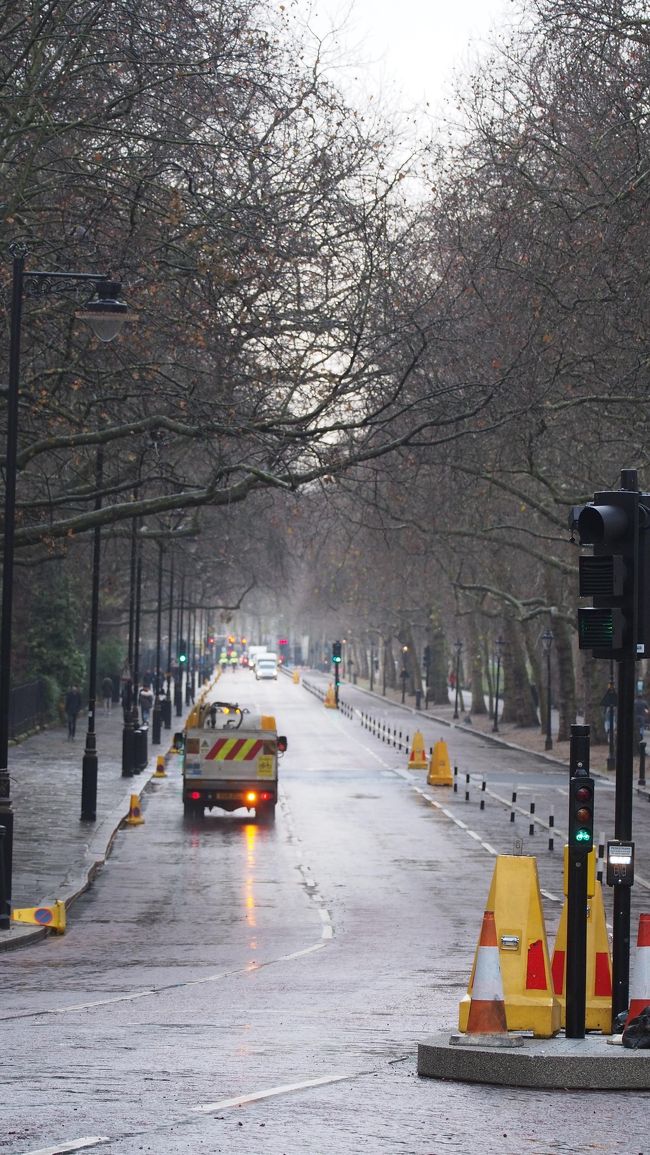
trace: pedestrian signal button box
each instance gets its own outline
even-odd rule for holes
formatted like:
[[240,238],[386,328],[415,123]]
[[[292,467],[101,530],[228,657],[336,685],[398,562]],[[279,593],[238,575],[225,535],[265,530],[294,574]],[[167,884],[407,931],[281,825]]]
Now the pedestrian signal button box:
[[627,841],[612,840],[607,842],[607,865],[606,876],[607,884],[611,886],[632,886],[634,879],[634,843]]

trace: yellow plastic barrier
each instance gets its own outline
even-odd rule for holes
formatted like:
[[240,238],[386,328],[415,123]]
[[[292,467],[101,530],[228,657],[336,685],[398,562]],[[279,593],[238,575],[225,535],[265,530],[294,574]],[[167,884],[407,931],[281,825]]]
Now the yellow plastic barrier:
[[334,686],[330,684],[327,688],[324,701],[324,705],[326,708],[337,709],[337,704]]
[[425,748],[423,735],[420,731],[416,731],[413,737],[413,742],[409,757],[408,766],[409,769],[428,769],[428,761]]
[[[596,881],[596,853],[593,849],[588,856],[587,891],[589,901],[587,911],[586,974],[585,1025],[587,1030],[599,1030],[607,1034],[611,1033],[612,1005],[612,967],[601,883]],[[568,848],[564,847],[564,888],[565,900],[556,937],[552,960],[552,975],[555,994],[561,1008],[561,1026],[566,1025],[566,965],[567,931]]]
[[[486,909],[494,911],[508,1030],[531,1031],[536,1037],[549,1038],[560,1030],[561,1008],[552,988],[551,973],[536,862],[534,857],[499,855],[496,861]],[[466,1031],[476,966],[476,957],[467,992],[459,1006],[460,1031]]]
[[144,819],[141,812],[140,799],[139,795],[135,794],[131,794],[130,799],[130,808],[128,816],[125,820],[125,824],[131,826],[136,826],[144,823]]
[[439,740],[434,745],[429,764],[429,769],[426,782],[430,785],[445,786],[451,786],[453,781],[447,744],[443,740]]
[[167,776],[165,765],[165,759],[163,755],[158,755],[157,758],[156,769],[151,777],[156,778],[166,778]]
[[11,915],[12,921],[27,924],[35,924],[51,930],[62,935],[66,929],[66,910],[65,903],[61,900],[57,900],[53,906],[43,906],[31,908],[13,908]]

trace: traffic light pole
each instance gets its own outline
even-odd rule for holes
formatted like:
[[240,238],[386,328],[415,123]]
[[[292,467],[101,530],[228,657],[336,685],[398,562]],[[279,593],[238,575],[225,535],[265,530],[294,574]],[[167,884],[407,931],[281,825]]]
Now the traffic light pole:
[[[618,663],[618,711],[615,810],[615,838],[622,841],[630,841],[632,836],[633,772],[634,738],[634,703],[636,670],[634,658],[623,658]],[[629,886],[616,886],[613,895],[613,926],[612,959],[613,978],[612,993],[612,1015],[613,1021],[619,1013],[628,1009],[629,995],[630,927],[631,890]]]
[[[586,963],[587,959],[586,942],[587,935],[588,861],[590,846],[586,850],[574,844],[570,836],[568,854],[566,980],[566,1038],[583,1039],[585,1035],[586,1001]],[[572,725],[570,744],[570,778],[589,777],[590,757],[590,727],[581,725]]]

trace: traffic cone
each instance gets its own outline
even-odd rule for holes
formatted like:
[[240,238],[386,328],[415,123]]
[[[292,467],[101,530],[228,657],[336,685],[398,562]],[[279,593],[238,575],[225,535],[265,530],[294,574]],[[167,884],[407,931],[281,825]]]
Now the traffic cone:
[[453,777],[451,772],[449,755],[447,745],[442,739],[434,744],[431,756],[427,778],[428,785],[451,786],[453,783]]
[[167,776],[165,768],[165,759],[163,755],[158,755],[157,760],[156,769],[152,777],[157,778],[166,778]]
[[416,731],[413,737],[413,742],[411,751],[409,756],[408,769],[428,769],[428,763],[423,735],[420,731]]
[[506,1016],[494,912],[485,910],[474,966],[473,974],[468,991],[470,1002],[467,1024],[465,1034],[507,1034]]
[[138,794],[131,794],[130,799],[130,808],[129,813],[125,821],[125,825],[135,826],[145,823],[141,813],[140,798]]
[[637,940],[637,947],[631,984],[629,1009],[625,1027],[644,1010],[644,1008],[650,1005],[650,914],[640,913]]

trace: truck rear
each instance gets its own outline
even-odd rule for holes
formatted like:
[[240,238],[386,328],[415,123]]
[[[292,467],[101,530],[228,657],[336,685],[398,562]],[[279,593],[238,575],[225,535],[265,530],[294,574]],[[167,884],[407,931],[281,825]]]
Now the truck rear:
[[278,797],[278,754],[287,749],[286,737],[278,736],[275,718],[269,715],[254,715],[230,702],[213,702],[199,705],[189,717],[184,739],[183,772],[183,803],[185,815],[197,815],[215,807],[230,811],[245,807],[248,811],[255,810],[258,821],[273,821]]

